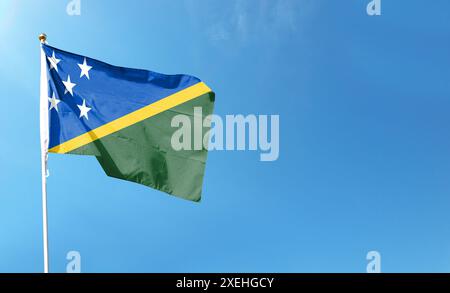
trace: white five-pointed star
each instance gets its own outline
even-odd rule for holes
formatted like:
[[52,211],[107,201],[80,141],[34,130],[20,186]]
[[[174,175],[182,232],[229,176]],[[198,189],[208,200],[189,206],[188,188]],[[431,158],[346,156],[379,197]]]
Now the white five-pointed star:
[[63,83],[66,89],[65,92],[65,93],[69,92],[73,97],[73,89],[76,85],[76,84],[71,82],[70,77],[70,76],[69,74],[67,81],[63,81]]
[[90,79],[89,72],[93,67],[88,65],[85,57],[84,60],[83,64],[78,64],[81,70],[80,78],[84,76],[85,76],[88,78],[86,79]]
[[47,57],[50,63],[50,70],[54,68],[58,73],[58,66],[57,68],[58,63],[62,60],[61,59],[57,59],[55,56],[55,52],[53,51],[52,57]]
[[56,109],[54,110],[58,111],[58,105],[60,102],[60,100],[56,99],[55,93],[54,92],[52,98],[48,98],[48,99],[50,103],[50,107],[49,111],[51,111],[52,109]]
[[88,112],[92,109],[86,106],[86,102],[83,98],[83,104],[81,105],[77,105],[80,110],[80,116],[79,118],[85,117],[88,121]]

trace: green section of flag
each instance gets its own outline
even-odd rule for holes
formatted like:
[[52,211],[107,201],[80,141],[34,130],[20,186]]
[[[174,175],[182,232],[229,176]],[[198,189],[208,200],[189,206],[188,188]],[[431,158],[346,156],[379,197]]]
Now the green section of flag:
[[[175,196],[194,201],[200,201],[207,154],[207,150],[203,148],[199,150],[194,150],[194,108],[199,106],[202,110],[202,123],[204,118],[213,113],[214,93],[211,92],[159,114],[154,116],[74,150],[69,154],[90,155],[95,156],[108,176],[131,181],[151,187]],[[179,128],[171,126],[172,117],[180,114],[187,115],[191,123],[191,138],[192,146],[191,150],[183,150],[177,151],[172,148],[171,142],[172,136]],[[203,134],[209,132],[210,126],[202,126]]]

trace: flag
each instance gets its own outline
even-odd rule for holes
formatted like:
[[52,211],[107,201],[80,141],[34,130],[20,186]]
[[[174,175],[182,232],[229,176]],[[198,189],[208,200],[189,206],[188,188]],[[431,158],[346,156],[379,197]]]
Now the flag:
[[[175,196],[194,201],[200,201],[207,154],[207,146],[178,149],[172,147],[172,136],[178,128],[172,126],[173,118],[177,115],[185,115],[194,126],[195,116],[201,113],[201,121],[213,112],[214,99],[215,95],[207,85],[197,78],[189,75],[166,75],[150,71],[113,66],[97,60],[71,53],[43,44],[42,49],[46,59],[48,84],[48,153],[87,155],[95,156],[105,172],[109,176],[142,184]],[[201,123],[202,133],[207,133],[211,125]]]

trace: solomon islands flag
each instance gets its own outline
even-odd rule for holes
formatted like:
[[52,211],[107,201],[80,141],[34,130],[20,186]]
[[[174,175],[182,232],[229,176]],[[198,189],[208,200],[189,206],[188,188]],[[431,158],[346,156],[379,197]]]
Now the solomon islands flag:
[[[176,150],[171,145],[172,136],[177,129],[171,126],[172,118],[179,114],[185,115],[194,126],[194,108],[201,107],[202,119],[213,113],[214,94],[208,86],[196,77],[185,75],[166,75],[150,71],[126,68],[113,66],[93,59],[66,52],[44,44],[42,46],[47,63],[49,114],[49,137],[48,148],[50,153],[87,155],[95,156],[108,176],[139,183],[179,197],[194,201],[200,201],[207,154],[206,147]],[[209,131],[210,126],[201,124],[203,133]]]

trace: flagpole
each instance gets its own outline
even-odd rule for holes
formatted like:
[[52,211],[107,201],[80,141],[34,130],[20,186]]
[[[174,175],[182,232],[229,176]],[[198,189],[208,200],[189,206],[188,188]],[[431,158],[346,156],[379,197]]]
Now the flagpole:
[[48,120],[48,86],[47,71],[46,56],[42,47],[42,44],[45,44],[47,36],[44,34],[39,34],[39,40],[41,44],[40,48],[41,61],[40,84],[40,132],[41,154],[41,165],[42,187],[42,205],[43,227],[43,247],[44,269],[44,273],[49,273],[49,260],[48,237],[48,228],[47,205],[47,170],[48,148],[49,137],[48,132],[49,127]]

